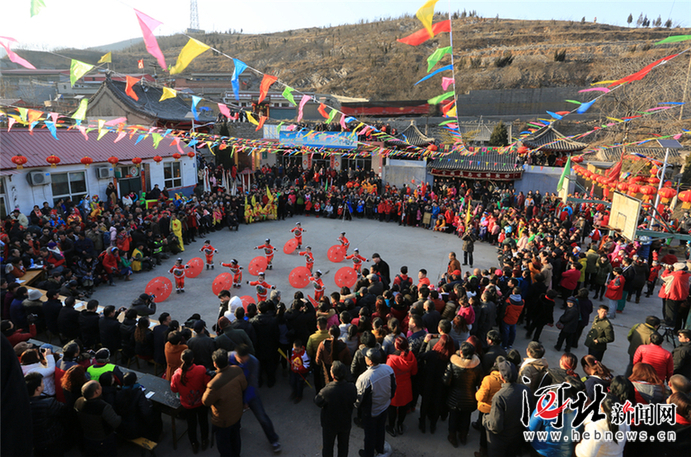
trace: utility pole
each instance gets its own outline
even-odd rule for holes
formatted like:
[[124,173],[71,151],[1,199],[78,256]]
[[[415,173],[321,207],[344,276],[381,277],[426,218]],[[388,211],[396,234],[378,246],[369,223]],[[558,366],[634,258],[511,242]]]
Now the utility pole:
[[681,122],[682,118],[687,95],[690,82],[691,72],[691,56],[689,59],[689,65],[687,71],[686,83],[685,83],[683,95],[682,100],[682,104],[680,110],[679,119]]

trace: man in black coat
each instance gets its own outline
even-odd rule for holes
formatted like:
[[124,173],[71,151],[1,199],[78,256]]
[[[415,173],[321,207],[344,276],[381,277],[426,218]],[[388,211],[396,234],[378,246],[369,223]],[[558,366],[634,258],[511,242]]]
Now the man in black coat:
[[673,350],[673,354],[674,374],[679,374],[684,375],[687,379],[691,379],[691,330],[686,329],[678,330],[679,346]]
[[81,311],[79,314],[79,326],[83,345],[87,348],[92,348],[100,342],[100,334],[99,323],[100,317],[97,311],[99,301],[91,299],[87,304],[86,309]]
[[486,352],[482,358],[482,363],[484,374],[489,374],[498,356],[506,357],[507,355],[505,350],[501,346],[501,336],[497,330],[492,329],[487,334],[487,341],[488,347]]
[[388,263],[383,260],[377,252],[372,255],[372,260],[378,267],[378,271],[382,277],[382,281],[385,290],[388,290],[390,285],[390,269]]
[[159,319],[159,324],[152,329],[154,345],[154,361],[159,364],[166,366],[165,349],[166,337],[172,318],[169,313],[165,312],[160,314]]
[[153,300],[154,296],[144,293],[143,293],[132,303],[131,308],[136,310],[138,316],[147,316],[155,314],[156,310],[156,304]]
[[193,328],[195,332],[195,336],[187,341],[187,345],[194,353],[195,364],[204,366],[210,370],[214,369],[212,357],[213,352],[216,350],[214,339],[210,338],[206,330],[205,323],[203,320],[199,319],[195,323]]
[[101,344],[109,350],[111,354],[116,354],[121,347],[120,323],[117,319],[118,314],[125,308],[122,308],[116,313],[114,306],[110,305],[104,308],[103,317],[100,318],[99,323],[99,335]]
[[292,304],[291,309],[286,311],[285,316],[289,330],[289,335],[291,336],[291,340],[300,339],[300,341],[306,342],[311,334],[310,330],[316,327],[316,315],[314,307],[309,301],[302,299],[295,299]]
[[68,297],[65,301],[64,305],[58,316],[58,327],[61,338],[67,341],[80,338],[80,334],[79,317],[80,313],[74,309],[75,301],[76,301],[74,297]]
[[335,361],[331,368],[331,374],[334,380],[321,389],[314,399],[315,404],[321,408],[321,420],[323,443],[322,457],[333,457],[333,450],[334,442],[338,437],[338,457],[348,457],[349,437],[352,423],[351,418],[357,396],[357,391],[354,384],[347,382],[348,369],[341,361]]
[[54,335],[59,335],[58,318],[63,305],[59,298],[59,292],[57,289],[53,289],[46,292],[47,299],[42,306],[47,329],[49,331]]
[[272,305],[267,302],[261,302],[258,309],[260,313],[250,321],[255,330],[257,337],[257,345],[255,346],[256,358],[260,361],[259,384],[260,388],[263,383],[263,378],[264,372],[267,376],[267,386],[272,388],[276,381],[275,374],[277,366],[279,332],[279,328],[275,317],[271,316],[270,312]]
[[27,374],[24,378],[29,396],[30,409],[34,434],[34,456],[40,456],[63,455],[64,449],[64,444],[63,439],[64,429],[63,424],[65,420],[67,411],[65,405],[59,402],[53,397],[42,396],[44,388],[43,376],[39,373],[33,372]]

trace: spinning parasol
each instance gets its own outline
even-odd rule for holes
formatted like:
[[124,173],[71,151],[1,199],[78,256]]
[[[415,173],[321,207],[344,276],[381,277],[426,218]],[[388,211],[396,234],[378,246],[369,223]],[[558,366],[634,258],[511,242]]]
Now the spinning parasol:
[[250,303],[251,304],[255,303],[255,299],[252,297],[248,295],[246,295],[239,298],[242,300],[242,306],[244,307],[245,311],[247,311],[247,307]]
[[291,254],[296,250],[297,246],[297,240],[293,238],[293,239],[290,240],[286,242],[283,248],[283,252],[286,254]]
[[310,271],[306,266],[297,267],[292,270],[289,276],[289,282],[292,287],[299,289],[306,287],[309,283]]
[[349,267],[343,267],[337,271],[334,277],[336,285],[339,287],[347,287],[352,288],[355,284],[357,280],[358,274],[353,268]]
[[165,300],[169,297],[172,291],[173,286],[171,280],[164,276],[160,276],[152,279],[147,285],[144,291],[150,295],[155,295],[154,302],[157,303],[163,302]]
[[262,256],[258,256],[253,259],[248,266],[249,273],[255,276],[258,276],[258,274],[266,271],[267,267],[267,262],[266,258]]
[[202,259],[198,257],[195,257],[188,261],[187,265],[188,267],[186,271],[186,276],[191,278],[195,278],[200,275],[203,270],[204,263]]
[[335,263],[341,262],[344,258],[346,254],[345,248],[341,245],[335,245],[330,247],[327,253],[327,256],[329,260]]
[[230,290],[233,284],[233,275],[229,273],[220,273],[214,280],[212,284],[212,290],[215,295],[217,295],[223,290]]

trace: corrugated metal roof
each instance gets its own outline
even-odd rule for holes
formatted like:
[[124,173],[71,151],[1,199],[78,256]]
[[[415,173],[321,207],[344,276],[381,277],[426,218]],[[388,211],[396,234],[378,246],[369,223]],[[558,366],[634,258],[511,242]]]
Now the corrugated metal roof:
[[483,154],[463,155],[459,152],[455,152],[428,162],[428,168],[443,170],[485,171],[496,172],[507,172],[521,170],[516,164],[518,153],[512,152],[501,154],[489,151]]
[[[550,125],[538,130],[525,138],[521,140],[524,145],[532,149],[541,148],[542,151],[549,152],[573,152],[582,150],[586,148],[587,144],[574,141],[565,137]],[[550,146],[543,146],[548,144]]]
[[[88,142],[78,130],[58,130],[57,134],[59,141],[55,140],[47,129],[34,129],[32,136],[27,129],[14,129],[9,132],[3,132],[0,136],[0,169],[12,169],[17,166],[11,162],[11,158],[19,153],[25,156],[28,160],[24,168],[49,166],[45,159],[52,153],[61,159],[60,165],[79,164],[81,159],[85,156],[91,157],[94,163],[105,163],[109,157],[115,156],[122,162],[138,157],[146,160],[158,155],[162,157],[171,157],[174,153],[179,152],[176,146],[171,144],[172,138],[164,138],[159,144],[158,148],[154,149],[151,137],[144,139],[135,145],[138,135],[136,134],[130,139],[128,134],[117,143],[113,143],[117,136],[116,132],[108,132],[100,141],[96,140],[98,134],[97,130],[88,133]],[[185,154],[192,150],[181,141],[180,145]]]

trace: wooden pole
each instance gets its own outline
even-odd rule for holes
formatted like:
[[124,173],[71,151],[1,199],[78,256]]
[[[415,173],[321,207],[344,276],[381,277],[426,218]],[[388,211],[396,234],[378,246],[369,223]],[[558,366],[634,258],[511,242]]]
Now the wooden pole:
[[[691,56],[689,59],[689,65],[687,71],[687,76],[682,99],[682,103],[685,103],[688,91],[690,81],[691,73]],[[682,119],[683,114],[684,110],[684,104],[682,104],[680,110],[679,120],[681,121]]]

